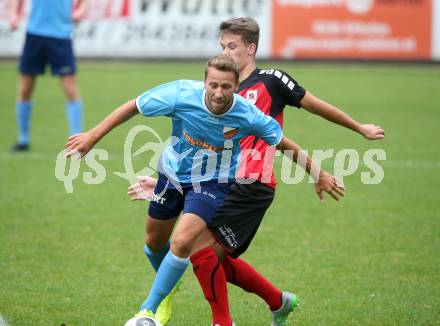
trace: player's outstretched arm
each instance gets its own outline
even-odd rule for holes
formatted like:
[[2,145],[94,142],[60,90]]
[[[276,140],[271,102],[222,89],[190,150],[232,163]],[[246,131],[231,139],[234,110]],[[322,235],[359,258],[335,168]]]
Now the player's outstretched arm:
[[345,188],[342,182],[315,164],[310,157],[306,155],[304,151],[302,151],[301,147],[287,137],[283,136],[281,142],[277,145],[277,149],[281,150],[284,154],[302,167],[315,180],[315,191],[323,203],[324,197],[323,193],[324,191],[331,195],[337,201],[345,195]]
[[151,197],[154,191],[155,185],[156,187],[157,180],[156,178],[148,176],[142,176],[140,177],[139,178],[139,182],[133,184],[128,187],[128,191],[127,193],[132,201],[141,200],[149,200]]
[[73,153],[78,152],[82,157],[88,153],[95,144],[109,132],[117,126],[139,113],[138,109],[137,109],[135,100],[130,100],[115,110],[96,126],[87,132],[73,135],[68,138],[66,146],[67,152],[65,157],[70,157]]
[[361,134],[367,139],[374,140],[379,139],[383,139],[385,135],[383,128],[374,124],[361,124],[352,118],[347,114],[335,106],[328,103],[318,98],[311,93],[307,91],[302,100],[301,101],[301,106],[305,109],[310,112],[318,115],[332,122],[340,125],[350,129]]

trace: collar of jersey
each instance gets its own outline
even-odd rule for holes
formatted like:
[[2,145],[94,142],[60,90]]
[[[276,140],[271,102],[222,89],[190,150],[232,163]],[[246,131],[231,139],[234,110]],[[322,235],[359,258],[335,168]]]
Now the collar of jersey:
[[203,106],[207,112],[211,115],[215,117],[219,117],[223,116],[227,114],[231,111],[234,106],[236,101],[236,97],[234,93],[233,98],[233,102],[229,109],[225,112],[221,114],[215,114],[209,110],[209,109],[206,105],[205,100],[206,90],[204,90],[202,100]]
[[258,74],[261,69],[257,67],[256,67],[248,77],[244,80],[240,82],[238,92],[241,92],[242,90],[247,88],[251,86],[247,84],[252,84],[252,78],[256,75]]

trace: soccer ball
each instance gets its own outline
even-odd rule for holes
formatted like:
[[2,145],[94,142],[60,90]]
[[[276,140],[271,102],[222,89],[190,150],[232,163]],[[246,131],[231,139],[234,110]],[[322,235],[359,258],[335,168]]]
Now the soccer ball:
[[151,317],[133,317],[125,323],[125,326],[162,326],[160,322]]

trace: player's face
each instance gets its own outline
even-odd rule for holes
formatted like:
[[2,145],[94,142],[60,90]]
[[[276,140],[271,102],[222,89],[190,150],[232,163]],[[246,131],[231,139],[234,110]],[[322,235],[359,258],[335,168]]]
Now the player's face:
[[236,80],[235,76],[233,72],[225,71],[220,71],[213,67],[209,67],[207,73],[205,81],[205,87],[206,91],[205,98],[205,102],[212,113],[217,114],[221,114],[227,111],[231,107],[233,100],[233,95],[237,88],[238,84]]
[[226,54],[230,56],[234,59],[238,66],[240,73],[246,65],[254,60],[255,49],[255,45],[248,45],[243,41],[241,36],[236,34],[228,33],[222,33],[220,37],[220,44],[224,54]]

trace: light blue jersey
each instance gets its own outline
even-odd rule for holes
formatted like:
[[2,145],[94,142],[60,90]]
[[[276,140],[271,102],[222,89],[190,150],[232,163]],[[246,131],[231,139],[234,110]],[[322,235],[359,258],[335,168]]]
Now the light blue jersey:
[[31,4],[31,8],[27,30],[27,32],[35,35],[58,38],[65,39],[70,39],[72,34],[73,24],[71,17],[73,4],[73,0],[32,0]]
[[171,133],[173,137],[164,150],[159,161],[159,171],[167,175],[169,179],[182,183],[189,183],[211,181],[230,182],[235,180],[236,167],[240,152],[240,140],[247,135],[254,135],[262,139],[271,146],[279,143],[283,135],[280,125],[272,118],[264,114],[242,97],[236,94],[231,108],[226,112],[220,115],[213,114],[207,107],[204,100],[205,91],[203,82],[184,80],[178,80],[154,88],[140,95],[136,100],[137,107],[144,116],[167,116],[172,118],[173,129]]

